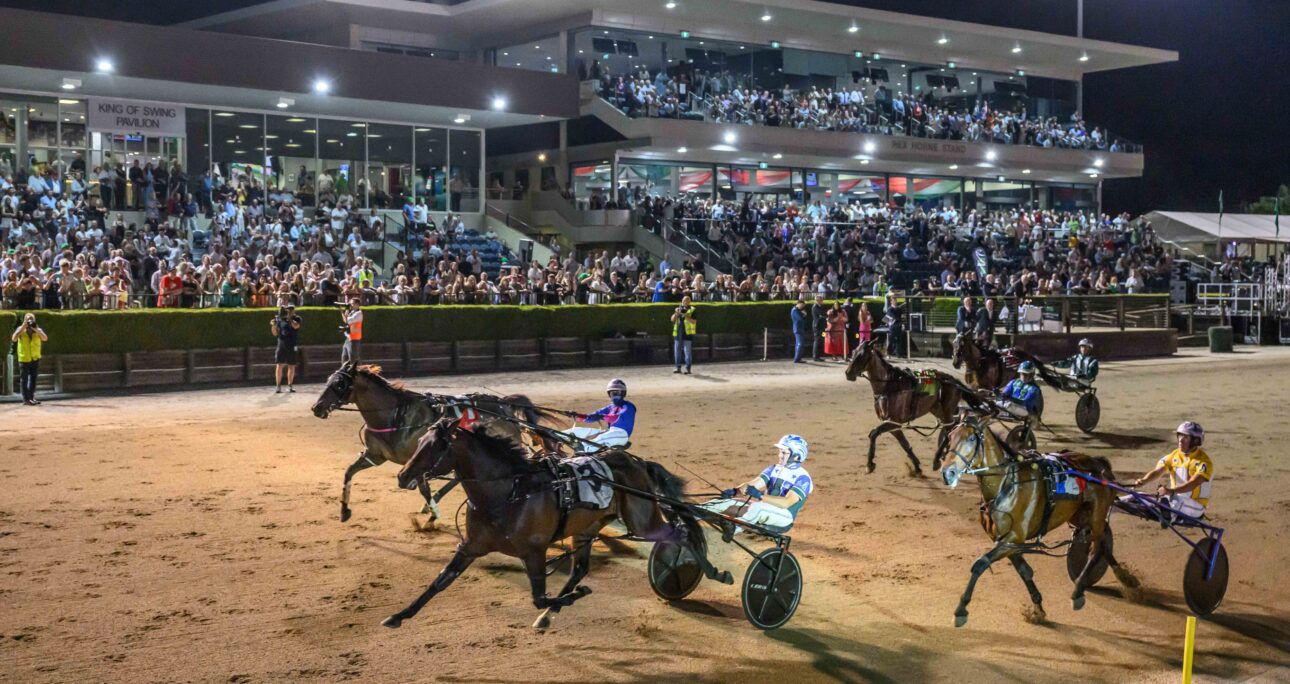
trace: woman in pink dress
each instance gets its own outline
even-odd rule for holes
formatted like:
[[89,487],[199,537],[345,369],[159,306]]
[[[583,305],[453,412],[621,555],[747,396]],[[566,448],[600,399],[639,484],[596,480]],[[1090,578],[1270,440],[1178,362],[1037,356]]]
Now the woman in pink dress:
[[859,342],[867,342],[872,340],[872,333],[873,329],[872,318],[866,302],[861,301],[858,310],[858,338]]

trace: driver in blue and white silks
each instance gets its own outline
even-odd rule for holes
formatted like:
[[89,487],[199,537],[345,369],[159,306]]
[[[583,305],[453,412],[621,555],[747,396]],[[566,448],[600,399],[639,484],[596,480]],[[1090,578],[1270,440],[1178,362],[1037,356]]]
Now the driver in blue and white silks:
[[1041,392],[1035,381],[1035,367],[1030,361],[1023,361],[1018,368],[1018,377],[1009,382],[1000,392],[998,404],[1003,410],[1017,418],[1026,419],[1036,413],[1041,399]]
[[704,509],[733,516],[744,522],[786,530],[792,526],[796,516],[813,489],[811,476],[802,465],[808,455],[808,444],[801,436],[790,434],[782,437],[775,445],[779,451],[778,463],[767,468],[757,477],[734,488],[723,490],[720,498],[701,504]]
[[[636,416],[636,406],[626,399],[627,387],[622,379],[615,378],[610,381],[605,389],[612,403],[590,414],[575,413],[576,420],[583,422],[603,420],[606,425],[605,429],[590,427],[574,427],[565,432],[574,436],[598,444],[602,448],[623,447],[629,444]],[[576,451],[596,451],[595,447],[585,442],[578,442],[573,445]]]

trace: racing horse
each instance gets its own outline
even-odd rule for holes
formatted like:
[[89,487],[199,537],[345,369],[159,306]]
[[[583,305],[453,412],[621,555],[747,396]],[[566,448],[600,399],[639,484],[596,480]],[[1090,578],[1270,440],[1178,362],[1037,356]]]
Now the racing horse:
[[1042,542],[1043,535],[1067,523],[1087,533],[1092,551],[1077,579],[1071,598],[1075,611],[1085,605],[1085,591],[1092,583],[1090,573],[1104,559],[1112,568],[1120,583],[1136,588],[1139,580],[1117,563],[1107,540],[1107,516],[1114,498],[1109,486],[1075,476],[1078,492],[1057,496],[1057,481],[1071,482],[1064,474],[1069,468],[1112,483],[1115,475],[1107,458],[1066,451],[1047,457],[1022,457],[994,432],[991,419],[968,413],[952,428],[948,436],[949,457],[941,475],[945,483],[953,488],[964,474],[975,474],[983,497],[980,516],[981,527],[997,542],[993,548],[972,564],[970,580],[955,612],[955,627],[965,626],[968,616],[967,608],[979,577],[995,562],[1007,558],[1025,584],[1033,605],[1028,619],[1038,622],[1045,617],[1040,593],[1033,580],[1033,571],[1024,558],[1025,553],[1050,551]]
[[[869,447],[867,459],[867,469],[870,474],[875,470],[876,439],[883,434],[890,431],[905,451],[912,465],[912,475],[922,476],[920,462],[903,432],[903,427],[925,415],[931,414],[940,422],[941,430],[936,453],[933,460],[934,468],[938,468],[944,451],[949,427],[956,419],[960,401],[965,401],[974,406],[979,406],[981,401],[972,390],[950,375],[936,371],[929,371],[922,377],[906,369],[899,368],[889,363],[873,341],[862,341],[857,347],[845,371],[847,381],[854,381],[865,376],[871,384],[874,397],[874,411],[882,422],[869,433]],[[924,385],[931,385],[931,392],[924,391]]]
[[1058,390],[1065,389],[1065,383],[1059,373],[1055,372],[1029,353],[1014,348],[1003,350],[994,349],[983,345],[970,335],[957,334],[952,343],[952,364],[955,369],[964,368],[966,383],[973,388],[997,391],[1017,376],[1016,368],[1022,361],[1029,361],[1036,366],[1038,375],[1045,383]]
[[[635,538],[652,541],[687,541],[707,576],[718,579],[721,574],[707,562],[706,541],[698,520],[687,508],[665,506],[659,499],[679,501],[684,497],[683,482],[660,465],[615,448],[602,451],[595,457],[608,466],[614,483],[659,497],[655,499],[614,490],[607,509],[562,508],[556,490],[557,474],[543,463],[527,459],[525,449],[497,422],[473,426],[460,419],[445,417],[429,429],[397,477],[399,487],[410,489],[451,472],[458,478],[468,499],[465,532],[450,561],[426,590],[409,605],[381,623],[394,629],[416,614],[429,600],[449,586],[475,559],[496,551],[523,561],[530,583],[534,606],[543,611],[533,626],[544,630],[550,623],[550,616],[591,592],[579,583],[589,571],[591,543],[604,526],[618,517]],[[546,595],[546,552],[550,544],[568,537],[574,538],[573,566],[568,581],[555,597]]]
[[[478,394],[460,398],[423,394],[409,390],[400,382],[383,378],[380,366],[368,365],[359,366],[351,362],[345,364],[330,376],[320,396],[311,409],[316,418],[326,419],[334,411],[351,403],[355,404],[365,423],[359,437],[365,447],[344,474],[340,521],[347,522],[352,514],[349,504],[352,477],[358,472],[388,461],[401,465],[407,462],[427,429],[446,414],[460,412],[476,406],[484,410],[476,415],[485,422],[492,422],[498,414],[514,416],[534,425],[551,418],[547,412],[535,408],[526,395],[495,396]],[[426,502],[421,512],[430,515],[432,521],[439,517],[437,502],[454,484],[450,483],[436,495],[424,484],[418,487]],[[519,429],[513,422],[504,422],[505,428],[518,435]],[[553,450],[553,445],[543,438],[543,448]]]

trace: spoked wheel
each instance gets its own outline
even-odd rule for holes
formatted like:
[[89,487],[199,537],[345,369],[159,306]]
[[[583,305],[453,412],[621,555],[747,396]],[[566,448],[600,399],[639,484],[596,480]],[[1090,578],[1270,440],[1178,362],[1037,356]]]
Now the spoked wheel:
[[669,542],[659,542],[654,544],[648,560],[648,577],[651,588],[657,596],[669,601],[680,600],[691,594],[703,578],[703,572],[696,555],[688,544]]
[[1077,403],[1075,411],[1077,425],[1084,433],[1090,433],[1097,427],[1100,417],[1100,402],[1094,393],[1086,393],[1081,396]]
[[1024,423],[1011,429],[1006,438],[1007,444],[1015,450],[1036,450],[1036,440],[1033,431]]
[[768,630],[775,629],[786,623],[793,615],[799,604],[803,584],[800,566],[793,555],[779,548],[770,548],[756,556],[747,570],[742,587],[742,603],[745,615],[749,622],[759,629]]
[[[1227,588],[1229,566],[1225,549],[1215,538],[1206,538],[1198,542],[1188,558],[1184,575],[1183,593],[1189,607],[1195,615],[1204,616],[1210,614],[1221,604]],[[1212,573],[1206,578],[1212,558],[1213,564]]]
[[[1068,549],[1067,560],[1068,575],[1071,581],[1075,582],[1084,568],[1092,549],[1088,528],[1081,528],[1074,533],[1072,542]],[[1089,581],[1087,586],[1092,586],[1102,579],[1110,565],[1105,553],[1097,564],[1090,569]],[[1109,524],[1104,530],[1103,542],[1107,551],[1113,551],[1113,535]]]

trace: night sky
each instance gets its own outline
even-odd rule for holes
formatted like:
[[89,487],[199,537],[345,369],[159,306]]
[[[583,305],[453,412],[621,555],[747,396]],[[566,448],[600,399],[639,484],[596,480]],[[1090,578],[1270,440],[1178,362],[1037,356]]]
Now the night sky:
[[[1223,190],[1226,211],[1239,211],[1241,204],[1275,192],[1278,185],[1290,181],[1290,14],[1290,0],[1085,0],[1085,37],[1173,50],[1181,54],[1177,63],[1090,75],[1085,82],[1086,118],[1146,147],[1145,178],[1107,182],[1103,193],[1107,210],[1140,213],[1156,209],[1216,211],[1219,189]],[[1076,34],[1076,0],[830,0],[834,3],[1068,35]],[[0,6],[80,14],[131,21],[166,24],[256,4],[257,0],[0,0]]]

